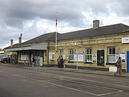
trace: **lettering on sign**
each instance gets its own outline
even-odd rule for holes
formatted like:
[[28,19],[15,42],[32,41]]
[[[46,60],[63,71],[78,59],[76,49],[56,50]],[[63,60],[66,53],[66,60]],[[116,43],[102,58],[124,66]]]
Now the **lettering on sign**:
[[125,37],[123,38],[122,39],[122,43],[129,43],[129,37]]

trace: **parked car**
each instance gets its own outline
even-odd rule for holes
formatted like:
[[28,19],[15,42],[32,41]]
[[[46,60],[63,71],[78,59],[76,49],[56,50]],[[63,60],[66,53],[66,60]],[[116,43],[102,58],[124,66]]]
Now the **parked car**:
[[5,57],[0,61],[3,63],[10,63],[10,58],[8,56],[7,58]]
[[0,54],[0,61],[1,63],[4,57],[4,54]]

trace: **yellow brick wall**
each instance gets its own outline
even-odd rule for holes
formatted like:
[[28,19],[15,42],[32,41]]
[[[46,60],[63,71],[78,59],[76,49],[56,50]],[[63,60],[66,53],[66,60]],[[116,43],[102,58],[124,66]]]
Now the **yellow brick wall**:
[[[58,44],[58,52],[56,52],[55,57],[55,61],[56,65],[57,63],[56,61],[59,55],[59,49],[63,49],[64,50],[64,54],[67,55],[68,55],[69,51],[69,49],[73,49],[72,48],[79,51],[85,51],[86,48],[92,48],[92,54],[97,54],[97,50],[104,50],[105,52],[105,66],[102,67],[108,68],[106,67],[112,66],[110,65],[106,65],[107,61],[107,55],[108,51],[107,51],[108,49],[107,48],[111,46],[114,46],[116,49],[116,53],[124,53],[126,54],[128,50],[129,52],[129,44],[122,44],[122,38],[125,37],[129,37],[129,34],[120,34],[122,35],[117,34],[115,35],[109,36],[93,37],[95,38],[79,39],[73,40],[59,41]],[[81,62],[79,63],[68,63],[66,60],[65,64],[74,65],[78,65],[76,64],[83,66],[94,66],[101,67],[101,66],[97,66],[97,64],[96,63],[90,64],[85,64]],[[127,65],[126,65],[127,63],[123,64],[122,63],[122,68],[126,69]],[[55,45],[54,42],[51,46],[54,48]],[[54,49],[50,51],[53,51],[54,53],[54,50]]]
[[[129,44],[122,44],[122,38],[125,37],[129,37],[129,34],[123,33],[125,34],[116,34],[108,36],[95,37],[83,39],[66,40],[64,41],[58,41],[58,46],[57,48],[58,52],[55,51],[55,42],[50,42],[49,45],[50,47],[49,52],[51,52],[55,53],[55,60],[53,61],[49,60],[49,63],[52,64],[57,64],[57,60],[59,56],[59,49],[63,49],[64,51],[64,55],[67,56],[68,56],[69,52],[69,49],[74,49],[78,51],[84,51],[85,53],[86,48],[92,48],[92,54],[96,54],[97,56],[97,50],[104,50],[105,52],[105,66],[102,67],[105,67],[106,68],[110,66],[111,65],[106,65],[107,61],[107,49],[108,51],[107,47],[114,46],[116,49],[116,53],[124,53],[126,54],[129,49]],[[66,61],[65,64],[73,65],[77,65],[77,64],[81,66],[90,66],[101,67],[101,66],[97,66],[97,64],[96,63],[90,64],[85,64],[81,62],[75,63],[68,63],[68,61]],[[48,50],[44,52],[44,64],[48,64]],[[125,64],[122,64],[122,68],[125,68],[126,70],[127,64],[127,60]],[[7,55],[13,52],[6,52],[5,54]]]

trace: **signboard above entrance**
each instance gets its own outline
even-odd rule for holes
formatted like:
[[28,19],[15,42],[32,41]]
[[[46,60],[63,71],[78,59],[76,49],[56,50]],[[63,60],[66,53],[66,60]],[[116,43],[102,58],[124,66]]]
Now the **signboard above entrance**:
[[122,39],[122,43],[129,43],[129,37],[125,37],[123,38]]

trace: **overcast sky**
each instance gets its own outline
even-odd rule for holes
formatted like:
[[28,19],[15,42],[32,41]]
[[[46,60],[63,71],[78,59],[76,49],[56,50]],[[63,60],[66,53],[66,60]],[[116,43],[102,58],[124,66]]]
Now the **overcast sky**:
[[22,35],[23,41],[33,38],[42,34],[47,33],[54,32],[56,28],[55,29],[56,15],[58,18],[58,32],[62,33],[67,32],[83,29],[91,28],[92,26],[92,21],[96,19],[100,19],[100,24],[101,26],[119,23],[123,23],[129,25],[129,0],[0,0],[0,48],[2,48],[10,45],[10,39],[14,39],[14,43],[18,43],[18,38],[22,32]]

